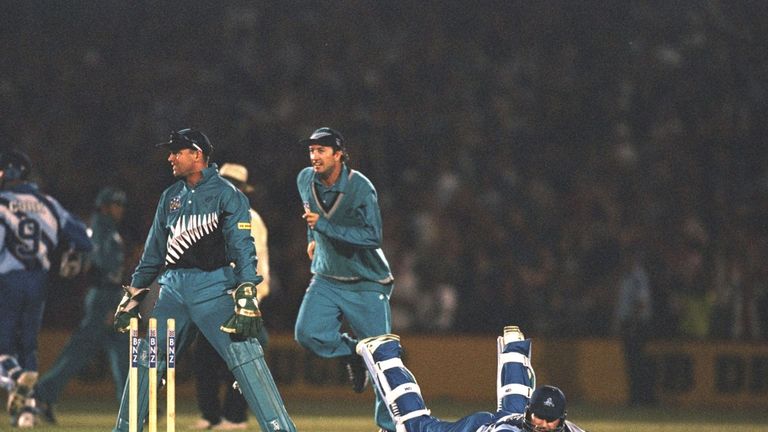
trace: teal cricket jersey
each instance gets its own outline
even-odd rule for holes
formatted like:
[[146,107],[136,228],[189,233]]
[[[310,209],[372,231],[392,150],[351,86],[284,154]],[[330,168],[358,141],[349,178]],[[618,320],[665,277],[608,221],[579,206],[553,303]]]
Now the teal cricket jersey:
[[381,248],[382,240],[382,221],[375,188],[368,178],[359,172],[348,168],[345,163],[338,181],[329,188],[325,187],[316,176],[312,167],[305,168],[297,176],[298,191],[304,204],[309,206],[311,211],[320,215],[314,230],[308,230],[308,240],[317,242],[311,267],[311,273],[342,281],[369,281],[385,284],[392,283],[393,277],[388,263]]
[[121,285],[124,269],[125,247],[124,242],[118,230],[117,222],[111,217],[96,211],[92,216],[91,221],[92,240],[94,248],[89,257],[91,265],[88,274],[89,279],[95,288],[105,290],[122,293]]
[[256,274],[256,253],[250,229],[250,208],[247,198],[233,185],[219,175],[216,163],[202,170],[203,177],[197,185],[190,187],[185,180],[178,181],[165,190],[161,196],[141,259],[132,277],[132,286],[140,288],[149,286],[164,266],[170,269],[196,269],[211,271],[234,263],[234,275],[237,283],[250,282],[257,284],[263,279]]

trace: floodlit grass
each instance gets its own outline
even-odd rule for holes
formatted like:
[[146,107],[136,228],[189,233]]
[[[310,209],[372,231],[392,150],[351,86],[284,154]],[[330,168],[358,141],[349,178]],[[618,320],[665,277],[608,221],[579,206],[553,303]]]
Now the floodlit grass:
[[[603,409],[592,406],[574,406],[569,409],[571,419],[591,431],[656,432],[719,432],[726,430],[733,432],[768,432],[768,414],[757,410],[748,411],[720,410],[690,410],[651,408],[625,409],[615,407]],[[368,402],[330,401],[315,402],[305,401],[288,401],[288,406],[300,432],[372,432],[376,430],[371,418],[372,407]],[[64,400],[56,409],[59,422],[58,426],[40,425],[34,431],[55,431],[104,432],[110,430],[113,425],[116,412],[115,403],[110,400]],[[488,408],[483,406],[442,401],[431,403],[433,414],[451,419],[479,410]],[[178,400],[177,431],[187,431],[198,416],[194,402],[187,400]],[[8,417],[4,413],[0,417],[0,430],[8,430]],[[259,431],[257,423],[251,417],[249,430]],[[165,432],[165,422],[162,416],[158,429]]]

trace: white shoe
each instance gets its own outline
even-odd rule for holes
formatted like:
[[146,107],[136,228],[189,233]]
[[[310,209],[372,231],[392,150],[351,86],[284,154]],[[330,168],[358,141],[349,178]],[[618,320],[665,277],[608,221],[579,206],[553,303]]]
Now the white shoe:
[[518,326],[505,326],[503,330],[503,340],[505,345],[511,342],[520,341],[524,340],[525,338],[523,333]]
[[207,430],[211,428],[211,424],[208,420],[201,418],[200,418],[193,423],[190,428],[194,430]]
[[210,429],[215,430],[243,430],[247,429],[247,422],[237,423],[231,422],[223,418],[222,421]]
[[362,355],[363,350],[368,350],[372,354],[374,354],[377,348],[384,343],[391,341],[399,341],[400,337],[394,334],[386,334],[384,335],[376,336],[363,339],[359,341],[356,347],[356,352],[361,355]]
[[15,384],[15,388],[9,392],[7,406],[7,410],[11,416],[18,416],[26,406],[33,408],[35,407],[34,400],[32,397],[33,389],[38,377],[38,373],[28,371],[21,374]]
[[34,413],[30,411],[25,411],[18,415],[16,422],[16,426],[19,428],[32,428],[35,426],[36,420]]

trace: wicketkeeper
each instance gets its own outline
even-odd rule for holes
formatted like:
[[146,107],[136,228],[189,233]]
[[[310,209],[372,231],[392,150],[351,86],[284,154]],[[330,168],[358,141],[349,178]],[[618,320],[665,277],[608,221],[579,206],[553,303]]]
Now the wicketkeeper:
[[[172,133],[169,141],[156,145],[169,149],[168,159],[175,177],[181,179],[163,192],[139,263],[115,315],[115,329],[127,332],[130,319],[139,316],[139,306],[154,279],[159,275],[160,292],[152,313],[158,322],[158,347],[166,347],[166,322],[168,318],[175,318],[178,353],[192,340],[191,323],[195,325],[227,363],[262,430],[292,432],[296,429],[286,410],[264,359],[263,350],[255,337],[262,323],[257,297],[257,285],[263,280],[256,272],[256,254],[251,231],[248,199],[234,185],[220,176],[216,164],[208,164],[213,147],[205,134],[193,129],[183,129]],[[139,360],[139,431],[148,413],[148,344],[142,339]],[[127,382],[114,431],[128,431],[129,385]],[[161,360],[158,365],[159,374],[165,370],[165,362]],[[164,353],[158,353],[159,358],[165,358]]]

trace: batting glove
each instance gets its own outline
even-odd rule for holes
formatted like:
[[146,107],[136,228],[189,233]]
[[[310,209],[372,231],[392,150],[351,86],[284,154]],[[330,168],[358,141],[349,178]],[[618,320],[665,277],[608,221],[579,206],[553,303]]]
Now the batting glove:
[[138,288],[127,286],[123,286],[125,293],[115,313],[114,318],[113,327],[115,331],[122,333],[128,332],[130,328],[130,322],[131,318],[141,318],[139,311],[139,305],[149,291],[149,288]]
[[71,279],[80,274],[84,267],[83,254],[74,250],[74,247],[70,247],[67,251],[62,254],[59,270],[59,274],[62,278]]
[[250,282],[243,282],[231,293],[235,303],[234,314],[219,328],[224,332],[248,338],[256,337],[262,325],[262,318],[258,305],[256,284]]

